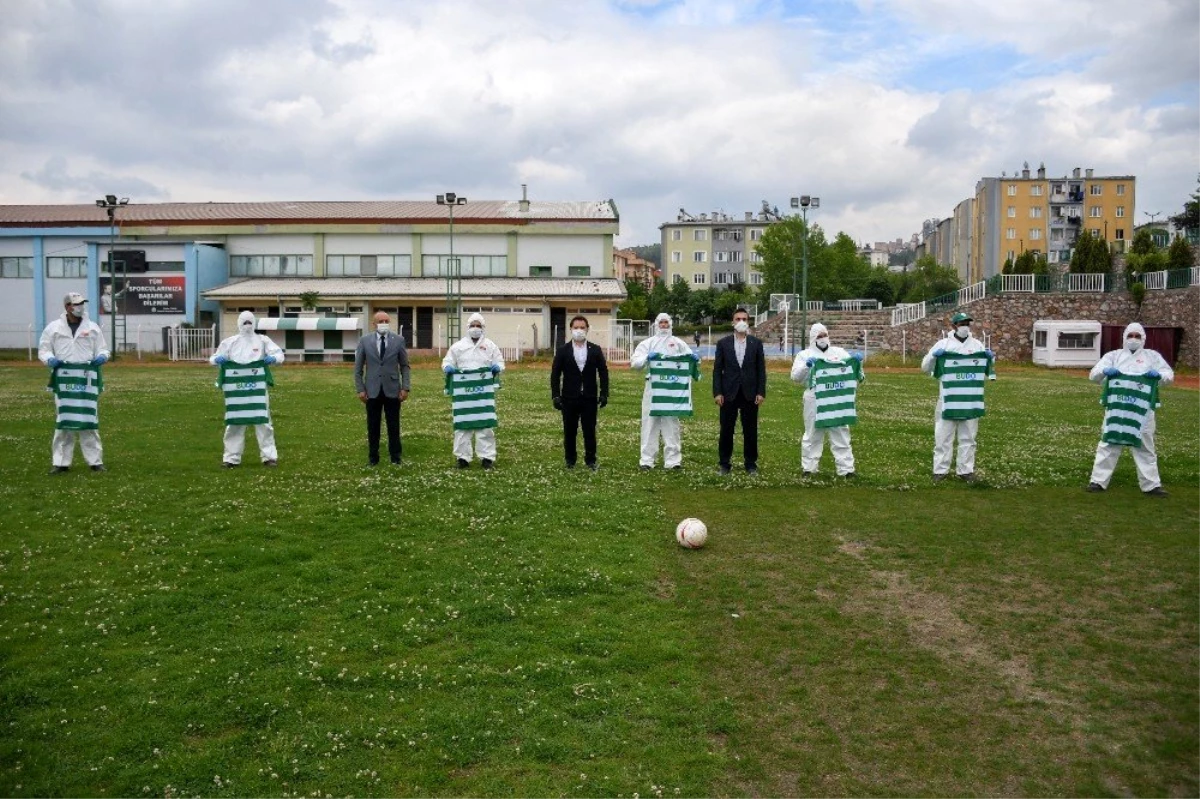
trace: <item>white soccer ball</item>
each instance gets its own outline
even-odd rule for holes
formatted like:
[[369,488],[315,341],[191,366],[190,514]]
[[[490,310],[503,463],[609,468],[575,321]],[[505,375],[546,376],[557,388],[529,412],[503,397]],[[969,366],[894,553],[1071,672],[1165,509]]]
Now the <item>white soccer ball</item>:
[[706,543],[708,533],[706,525],[699,519],[690,517],[681,521],[676,527],[676,538],[680,545],[689,549],[698,549]]

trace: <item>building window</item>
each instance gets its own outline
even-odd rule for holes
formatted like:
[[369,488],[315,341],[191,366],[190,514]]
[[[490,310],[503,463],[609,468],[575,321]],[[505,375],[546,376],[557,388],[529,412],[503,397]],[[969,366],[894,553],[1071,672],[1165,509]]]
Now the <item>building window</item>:
[[568,275],[572,277],[590,277],[590,266],[574,265],[576,266],[568,266]]
[[1008,218],[1016,218],[1016,206],[1007,206],[1007,214]]
[[545,265],[529,266],[529,277],[552,277],[552,267]]
[[693,261],[696,263],[705,263],[707,260],[707,253],[704,251],[693,251]]
[[1119,228],[1115,230],[1115,240],[1125,240],[1124,229]]
[[714,273],[714,285],[726,285],[729,281],[729,274],[724,272]]
[[671,263],[681,263],[682,259],[682,255],[681,251],[671,251]]
[[[4,257],[0,259],[0,278],[33,278],[33,261],[32,257]],[[84,261],[86,273],[86,259],[79,259]]]
[[230,275],[255,277],[260,276],[272,277],[285,276],[311,276],[313,272],[312,255],[230,255]]
[[1040,240],[1042,236],[1042,230],[1039,228],[1030,229],[1030,240]]
[[1097,238],[1101,236],[1101,228],[1092,228],[1090,231],[1093,236]]
[[713,260],[717,263],[724,263],[728,261],[729,253],[722,251],[714,252]]
[[743,253],[740,251],[734,251],[729,254],[729,259],[731,262],[738,263],[743,261]]
[[1042,196],[1043,192],[1043,186],[1039,184],[1035,184],[1030,186],[1030,196]]
[[671,239],[674,241],[680,241],[682,237],[682,231],[679,229],[672,229],[671,234]]
[[1029,209],[1029,216],[1032,218],[1042,218],[1042,208],[1039,206],[1034,206]]
[[1102,195],[1102,190],[1103,186],[1100,184],[1092,184],[1089,189],[1089,193],[1094,196],[1098,196]]
[[[457,255],[453,258],[459,262],[461,277],[486,277],[507,275],[507,255]],[[451,257],[447,254],[437,254],[435,255],[423,255],[422,260],[423,275],[433,277],[454,275],[451,266]]]
[[758,286],[763,284],[763,275],[757,272],[750,272],[748,275],[749,280],[748,281],[750,285]]
[[82,278],[87,276],[87,257],[46,257],[46,276],[52,278]]
[[693,276],[693,283],[697,285],[702,285],[706,283],[706,273],[694,273]]
[[1035,337],[1034,346],[1038,348],[1047,348],[1047,331],[1041,330],[1035,332]]
[[404,277],[411,276],[411,255],[328,255],[326,259],[326,275],[330,277]]
[[1006,239],[1012,240],[1016,238],[1016,232],[1015,228],[1006,228]]
[[755,228],[749,231],[750,241],[756,241],[760,240],[763,234],[763,230]]
[[693,236],[695,241],[703,241],[707,240],[707,229],[695,229],[693,232]]
[[756,250],[750,252],[750,263],[762,263],[762,257],[760,253]]
[[682,283],[684,280],[683,276],[677,273],[673,277],[673,283]]
[[[1060,332],[1058,336],[1057,349],[1092,349],[1095,345],[1095,341],[1098,334],[1090,332],[1082,333],[1062,333]],[[1041,346],[1045,346],[1044,342]]]
[[1089,208],[1089,217],[1094,218],[1100,218],[1102,215],[1102,209],[1097,206],[1093,206]]
[[1015,251],[1011,250],[1010,249],[1007,253],[1007,260],[1012,262],[1015,258]]
[[1007,184],[1007,196],[1016,196],[1017,191],[1016,190],[1016,184]]
[[1115,217],[1121,218],[1125,216],[1125,206],[1116,206]]

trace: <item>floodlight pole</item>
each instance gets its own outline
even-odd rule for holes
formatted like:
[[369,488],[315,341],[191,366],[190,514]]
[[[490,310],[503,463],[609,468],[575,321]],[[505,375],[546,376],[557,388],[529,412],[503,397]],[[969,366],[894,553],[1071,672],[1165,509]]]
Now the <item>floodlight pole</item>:
[[[108,253],[108,268],[110,279],[110,288],[112,299],[112,306],[110,310],[110,336],[111,340],[110,357],[115,359],[120,348],[116,335],[117,325],[116,321],[119,297],[117,292],[114,255],[115,245],[115,214],[118,208],[128,205],[130,199],[126,198],[118,199],[116,195],[106,195],[105,198],[95,201],[97,206],[105,209],[110,223],[110,245]],[[99,296],[96,302],[100,303]]]
[[[807,309],[808,265],[807,242],[808,235],[807,216],[808,207],[818,208],[820,204],[820,198],[807,195],[798,196],[791,198],[791,208],[800,208],[801,212],[803,225],[802,252],[803,261],[801,295],[801,319],[802,335],[807,334]],[[795,269],[793,269],[793,295],[795,292]]]
[[447,206],[449,214],[449,259],[447,264],[446,279],[447,348],[453,344],[461,334],[462,299],[461,290],[461,263],[454,255],[454,218],[453,213],[455,205],[466,205],[467,198],[452,192],[436,195],[437,204]]

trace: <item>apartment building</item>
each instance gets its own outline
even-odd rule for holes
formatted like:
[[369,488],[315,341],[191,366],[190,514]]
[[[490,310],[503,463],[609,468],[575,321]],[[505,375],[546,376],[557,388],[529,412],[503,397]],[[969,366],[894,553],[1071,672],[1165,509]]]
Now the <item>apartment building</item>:
[[1136,178],[1132,176],[1096,176],[1093,169],[1074,168],[1069,177],[1048,178],[1043,164],[1032,174],[1027,163],[1019,175],[983,178],[977,183],[972,218],[974,229],[971,238],[969,275],[972,281],[983,280],[1001,272],[1006,261],[1028,251],[1045,256],[1051,265],[1069,264],[1076,240],[1084,229],[1110,243],[1116,251],[1122,252],[1131,240],[1134,226]]
[[630,280],[636,281],[648,291],[652,290],[656,279],[660,274],[658,268],[655,264],[640,257],[633,250],[621,249],[613,249],[613,274],[616,279],[623,282]]
[[776,212],[765,206],[759,213],[745,212],[743,218],[737,219],[719,211],[691,215],[681,208],[675,222],[660,224],[663,279],[669,285],[682,280],[695,290],[714,286],[721,288],[742,283],[754,286],[761,285],[762,277],[756,266],[762,262],[755,248],[768,226],[784,218]]

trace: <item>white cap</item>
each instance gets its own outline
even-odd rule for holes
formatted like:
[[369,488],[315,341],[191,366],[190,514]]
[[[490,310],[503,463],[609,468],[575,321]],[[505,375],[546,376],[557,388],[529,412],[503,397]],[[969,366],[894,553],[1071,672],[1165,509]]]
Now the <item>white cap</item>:
[[64,298],[64,305],[86,303],[87,299],[82,294],[75,292],[68,292]]

